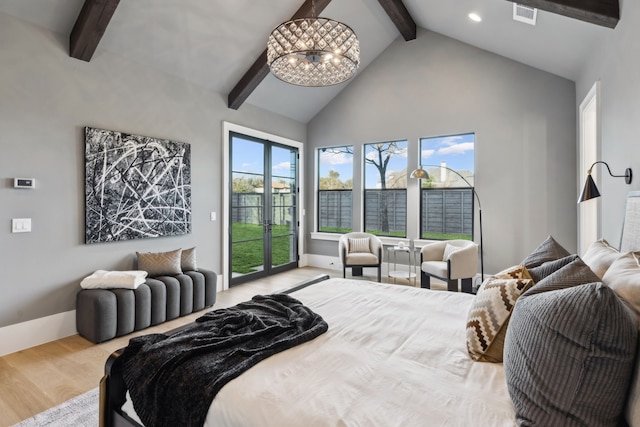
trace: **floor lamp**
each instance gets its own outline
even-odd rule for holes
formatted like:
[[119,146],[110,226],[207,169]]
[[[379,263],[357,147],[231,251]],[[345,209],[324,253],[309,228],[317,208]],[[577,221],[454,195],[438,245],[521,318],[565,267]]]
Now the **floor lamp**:
[[[446,166],[440,165],[424,165],[427,166],[431,166],[446,169],[454,173],[458,176],[471,188],[476,199],[478,204],[479,221],[480,235],[480,252],[481,274],[481,282],[485,281],[484,280],[484,273],[483,250],[483,237],[482,214],[481,202],[477,193],[474,186],[470,184],[468,180],[463,177],[460,173]],[[410,178],[417,179],[429,179],[429,173],[419,165],[418,168],[411,172]]]

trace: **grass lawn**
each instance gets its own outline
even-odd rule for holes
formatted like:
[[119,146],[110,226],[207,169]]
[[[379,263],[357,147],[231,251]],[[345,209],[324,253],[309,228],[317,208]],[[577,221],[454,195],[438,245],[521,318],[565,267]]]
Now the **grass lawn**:
[[472,236],[469,234],[458,234],[436,233],[423,233],[421,237],[422,239],[441,240],[454,240],[458,239],[465,240],[472,240]]
[[[233,240],[231,257],[232,261],[232,272],[237,273],[246,274],[255,271],[263,265],[264,253],[263,227],[261,225],[244,223],[232,223],[232,232]],[[272,225],[272,265],[276,266],[291,262],[291,239],[289,226],[285,225]]]

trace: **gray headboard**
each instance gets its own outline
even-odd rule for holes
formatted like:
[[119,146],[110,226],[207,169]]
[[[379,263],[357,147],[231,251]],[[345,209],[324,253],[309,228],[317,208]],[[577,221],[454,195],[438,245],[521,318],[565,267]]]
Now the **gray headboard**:
[[620,252],[640,251],[640,191],[630,191],[627,196],[624,221],[622,230],[620,248]]

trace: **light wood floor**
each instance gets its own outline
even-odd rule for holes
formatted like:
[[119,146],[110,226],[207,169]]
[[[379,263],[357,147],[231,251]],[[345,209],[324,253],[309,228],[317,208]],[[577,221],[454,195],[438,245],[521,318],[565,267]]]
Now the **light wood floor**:
[[[167,331],[192,321],[204,313],[199,312],[96,345],[78,335],[72,336],[4,356],[0,358],[0,427],[10,426],[67,400],[97,387],[102,376],[105,361],[112,352],[127,345],[130,338],[139,335]],[[272,293],[321,274],[328,274],[332,277],[341,277],[341,271],[304,267],[263,279],[238,286],[226,291],[218,293],[214,308],[225,308],[249,299],[254,295]],[[375,276],[367,276],[367,269],[362,279],[375,280]],[[406,280],[398,279],[397,284],[410,285]],[[382,281],[390,281],[385,276]]]

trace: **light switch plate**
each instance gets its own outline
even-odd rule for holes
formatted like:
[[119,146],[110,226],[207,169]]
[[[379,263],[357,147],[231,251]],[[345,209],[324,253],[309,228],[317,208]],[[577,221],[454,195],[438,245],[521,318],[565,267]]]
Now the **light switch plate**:
[[12,219],[12,233],[18,233],[31,232],[31,218],[16,218]]

